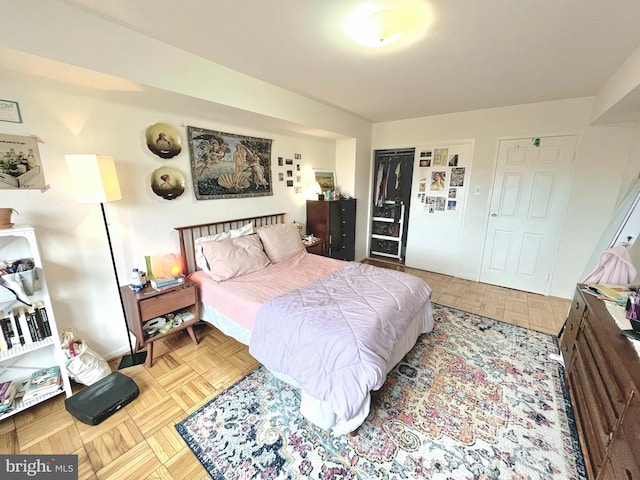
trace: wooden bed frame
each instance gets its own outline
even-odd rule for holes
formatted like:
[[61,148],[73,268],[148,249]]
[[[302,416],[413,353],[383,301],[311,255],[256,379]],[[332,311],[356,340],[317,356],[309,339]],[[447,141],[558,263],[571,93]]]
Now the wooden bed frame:
[[194,243],[197,238],[209,235],[213,235],[234,229],[238,229],[250,222],[253,222],[254,228],[280,223],[284,223],[285,212],[260,216],[250,217],[239,219],[221,221],[203,224],[193,225],[175,228],[179,234],[182,269],[183,274],[187,275],[198,270],[196,263]]

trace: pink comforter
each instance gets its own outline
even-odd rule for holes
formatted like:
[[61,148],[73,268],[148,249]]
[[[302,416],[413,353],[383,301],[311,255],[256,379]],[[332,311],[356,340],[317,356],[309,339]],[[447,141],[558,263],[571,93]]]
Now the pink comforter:
[[424,281],[413,275],[354,262],[350,262],[339,270],[321,278],[312,283],[268,301],[258,311],[250,344],[250,353],[269,369],[289,375],[311,396],[328,402],[338,417],[344,420],[351,419],[370,391],[379,389],[384,383],[394,345],[406,330],[411,320],[430,298],[431,289]]

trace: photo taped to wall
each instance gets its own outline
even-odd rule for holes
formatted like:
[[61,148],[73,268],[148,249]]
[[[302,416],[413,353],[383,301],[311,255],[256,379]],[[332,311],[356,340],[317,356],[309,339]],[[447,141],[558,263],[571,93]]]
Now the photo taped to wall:
[[460,187],[464,186],[465,167],[456,167],[451,169],[451,173],[450,186],[453,187]]
[[445,187],[446,175],[446,171],[433,171],[432,174],[432,181],[430,185],[430,191],[443,191]]
[[448,148],[442,148],[440,149],[434,149],[433,160],[433,166],[447,166],[448,154]]

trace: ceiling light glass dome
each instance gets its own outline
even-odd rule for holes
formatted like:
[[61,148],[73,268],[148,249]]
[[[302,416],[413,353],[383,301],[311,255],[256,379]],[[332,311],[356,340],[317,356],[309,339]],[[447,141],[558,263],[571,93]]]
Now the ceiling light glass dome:
[[364,4],[353,11],[347,18],[345,22],[345,28],[349,34],[358,44],[369,47],[383,47],[395,43],[414,32],[420,27],[425,27],[430,21],[430,14],[426,3],[421,0],[398,0],[392,1],[388,0]]

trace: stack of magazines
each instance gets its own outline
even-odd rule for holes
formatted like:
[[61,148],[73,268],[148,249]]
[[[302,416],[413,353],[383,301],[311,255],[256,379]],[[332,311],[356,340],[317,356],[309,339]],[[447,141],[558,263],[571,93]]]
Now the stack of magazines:
[[33,372],[31,376],[23,388],[24,393],[23,398],[25,402],[42,395],[46,395],[58,391],[61,387],[62,381],[59,366],[53,366]]
[[184,283],[184,276],[180,275],[176,275],[174,276],[169,276],[154,278],[150,280],[151,285],[155,290],[159,291],[175,287]]
[[604,284],[588,284],[581,290],[595,296],[600,300],[616,302],[619,305],[625,306],[628,298],[631,291],[628,285]]

